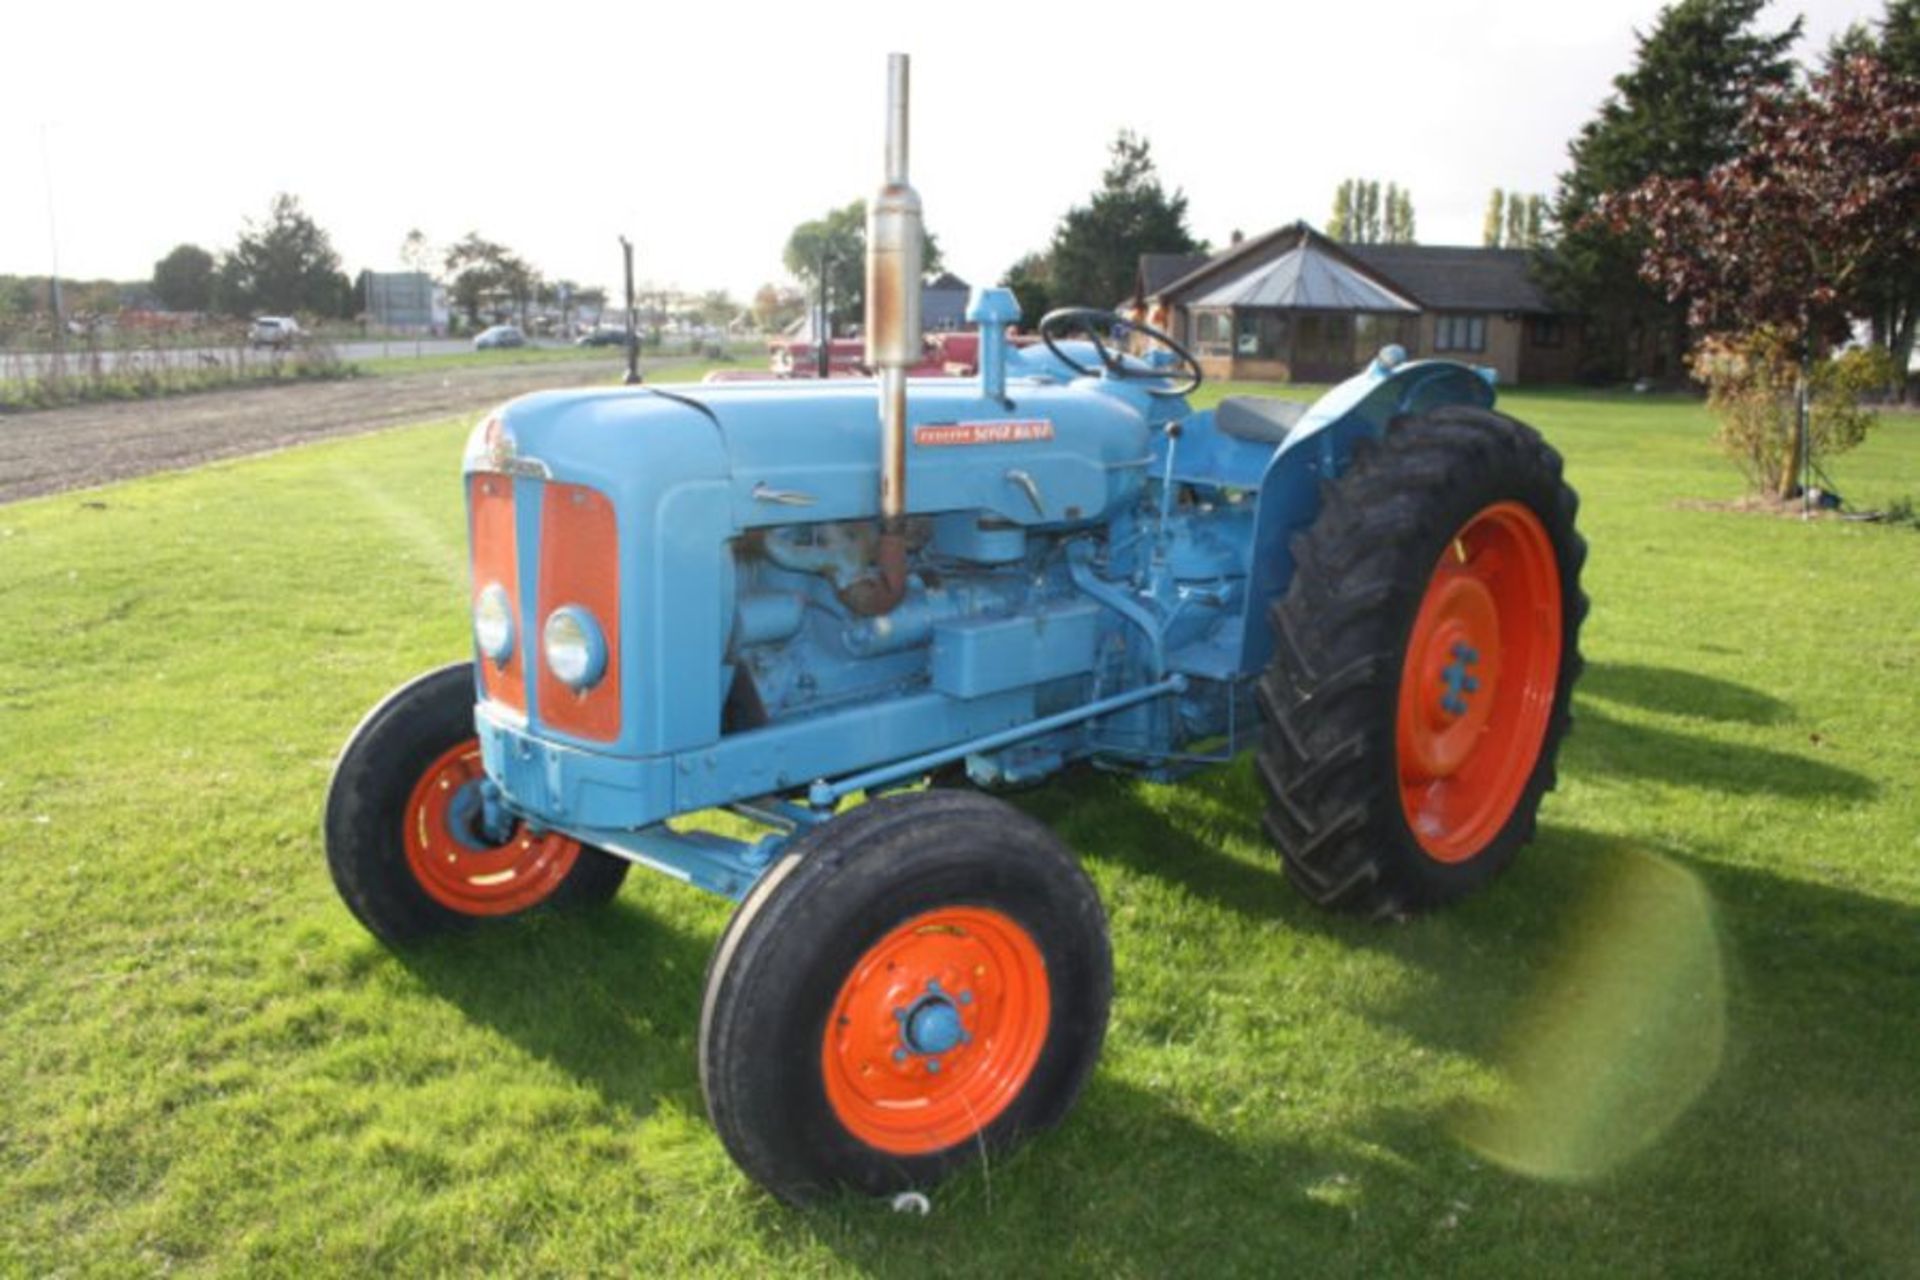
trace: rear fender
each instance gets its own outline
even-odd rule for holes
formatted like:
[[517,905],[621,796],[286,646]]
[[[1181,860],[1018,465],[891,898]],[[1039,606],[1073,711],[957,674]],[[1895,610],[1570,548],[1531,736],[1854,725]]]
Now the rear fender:
[[1294,570],[1291,543],[1294,534],[1307,529],[1319,513],[1322,482],[1339,478],[1350,464],[1355,445],[1361,438],[1381,438],[1392,420],[1452,404],[1490,408],[1496,399],[1490,374],[1450,361],[1421,361],[1388,367],[1376,359],[1367,369],[1328,392],[1306,414],[1276,450],[1261,480],[1252,537],[1250,580],[1243,619],[1240,671],[1248,675],[1262,670],[1270,659],[1273,642],[1267,619],[1271,605],[1288,590]]

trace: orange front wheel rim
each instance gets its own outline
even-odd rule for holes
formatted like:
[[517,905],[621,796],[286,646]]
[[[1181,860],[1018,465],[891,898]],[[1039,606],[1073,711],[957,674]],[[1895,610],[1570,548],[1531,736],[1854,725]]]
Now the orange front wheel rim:
[[499,916],[525,910],[545,901],[557,890],[575,864],[582,846],[557,832],[534,834],[518,823],[502,843],[483,836],[475,815],[484,774],[477,739],[467,739],[444,752],[427,767],[411,791],[405,812],[403,841],[409,866],[420,887],[441,906],[468,916]]
[[1398,784],[1404,817],[1423,851],[1442,863],[1464,863],[1486,849],[1511,818],[1538,763],[1557,694],[1563,641],[1561,582],[1552,540],[1538,515],[1523,504],[1506,500],[1484,508],[1461,527],[1435,564],[1408,637],[1395,722]]
[[1043,954],[1026,929],[1001,912],[987,908],[953,906],[926,912],[892,929],[865,951],[845,979],[829,1012],[822,1048],[822,1070],[828,1103],[846,1131],[873,1148],[897,1155],[928,1155],[968,1140],[1000,1116],[1028,1084],[1046,1042],[1051,1016],[1050,987]]

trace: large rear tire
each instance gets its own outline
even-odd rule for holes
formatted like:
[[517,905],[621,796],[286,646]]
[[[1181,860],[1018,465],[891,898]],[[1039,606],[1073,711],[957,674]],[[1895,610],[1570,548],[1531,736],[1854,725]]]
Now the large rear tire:
[[323,827],[329,868],[339,893],[356,917],[374,934],[393,946],[481,920],[515,916],[541,906],[585,906],[608,902],[622,885],[629,863],[552,831],[536,835],[517,825],[502,842],[489,839],[478,830],[478,787],[484,777],[473,722],[475,687],[472,664],[461,661],[425,674],[396,690],[367,716],[344,747],[329,789]]
[[709,964],[700,1028],[700,1074],[710,1116],[727,1149],[743,1170],[782,1200],[798,1203],[839,1187],[877,1194],[930,1185],[983,1153],[998,1152],[1063,1118],[1094,1068],[1105,1031],[1113,981],[1104,914],[1088,877],[1051,831],[1003,802],[968,791],[924,791],[884,796],[799,836],[741,905]]
[[1275,656],[1258,687],[1266,733],[1256,764],[1270,799],[1264,825],[1295,887],[1321,906],[1393,916],[1434,907],[1472,892],[1503,870],[1533,834],[1541,799],[1554,786],[1556,749],[1569,727],[1569,699],[1582,663],[1576,641],[1587,603],[1578,583],[1586,548],[1575,527],[1577,497],[1563,481],[1560,457],[1533,429],[1496,412],[1459,405],[1396,422],[1381,441],[1363,443],[1347,473],[1327,488],[1316,522],[1294,541],[1295,572],[1286,597],[1272,609]]

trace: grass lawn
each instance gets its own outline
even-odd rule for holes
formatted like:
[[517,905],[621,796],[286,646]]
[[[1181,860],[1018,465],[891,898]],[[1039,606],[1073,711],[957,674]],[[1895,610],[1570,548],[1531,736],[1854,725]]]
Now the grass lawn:
[[[1112,917],[1118,992],[1103,1066],[1065,1127],[942,1191],[925,1220],[852,1199],[794,1213],[738,1176],[705,1123],[693,1046],[703,966],[728,905],[640,872],[605,914],[546,920],[394,956],[363,933],[333,896],[316,831],[331,758],[360,715],[391,686],[466,649],[458,422],[436,423],[0,508],[0,814],[13,832],[0,854],[0,1274],[560,1272],[1131,1274],[1920,1274],[1920,536],[1913,529],[1786,521],[1681,507],[1738,491],[1697,405],[1677,400],[1515,392],[1503,402],[1563,449],[1590,541],[1588,672],[1539,840],[1491,891],[1438,918],[1388,927],[1320,916],[1290,893],[1261,842],[1256,787],[1244,762],[1178,789],[1094,779],[1023,797],[1085,856]],[[1894,420],[1833,469],[1841,491],[1869,505],[1920,492],[1920,421]]]

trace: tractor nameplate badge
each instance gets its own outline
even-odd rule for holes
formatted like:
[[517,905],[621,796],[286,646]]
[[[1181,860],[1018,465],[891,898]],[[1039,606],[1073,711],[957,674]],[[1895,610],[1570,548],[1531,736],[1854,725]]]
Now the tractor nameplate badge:
[[1050,419],[1030,420],[960,422],[927,424],[915,427],[914,442],[917,446],[932,447],[1010,444],[1049,441],[1054,438],[1054,428]]

